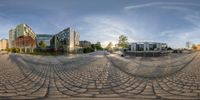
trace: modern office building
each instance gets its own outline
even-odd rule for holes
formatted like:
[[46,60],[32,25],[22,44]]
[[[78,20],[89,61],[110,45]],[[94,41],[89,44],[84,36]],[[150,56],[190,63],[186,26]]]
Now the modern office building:
[[21,37],[16,38],[14,42],[15,43],[15,47],[20,49],[20,52],[25,53],[32,53],[34,49],[36,46],[35,47],[36,44],[34,39],[30,36],[19,36]]
[[36,44],[37,48],[39,48],[39,44],[42,40],[45,44],[46,46],[46,48],[50,48],[51,46],[50,41],[53,36],[54,35],[46,34],[37,34],[36,37]]
[[132,51],[160,51],[168,49],[167,48],[167,44],[165,43],[151,42],[134,42],[129,44],[129,49],[127,50]]
[[17,25],[17,27],[15,29],[15,40],[14,40],[12,45],[15,45],[13,46],[20,49],[20,52],[29,53],[29,52],[33,52],[33,50],[36,46],[36,40],[35,42],[36,35],[30,27],[26,24],[19,24],[21,25]]
[[85,41],[80,41],[79,44],[80,47],[85,48],[91,47],[91,42],[84,40]]
[[5,50],[9,47],[8,39],[1,39],[0,42],[0,51]]
[[170,52],[167,51],[167,45],[166,43],[152,42],[132,42],[134,43],[130,43],[128,49],[125,53],[126,54],[132,56],[138,56],[149,57],[153,57],[166,55]]
[[15,29],[11,29],[10,31],[9,29],[9,48],[12,48],[13,46],[13,42],[15,39]]
[[34,40],[36,36],[36,35],[31,28],[31,27],[26,24],[19,24],[21,25],[17,25],[17,27],[15,29],[16,38],[23,36],[29,36],[33,38]]
[[69,53],[73,53],[77,52],[77,51],[79,47],[79,36],[80,38],[78,31],[77,33],[74,29],[70,28],[67,28],[53,36],[53,38],[51,40],[51,45],[56,51],[59,50],[63,50],[61,51]]

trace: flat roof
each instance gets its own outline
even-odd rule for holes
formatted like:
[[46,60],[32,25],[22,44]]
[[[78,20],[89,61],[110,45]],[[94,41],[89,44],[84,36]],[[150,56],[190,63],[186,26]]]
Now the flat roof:
[[156,43],[166,44],[168,43],[156,42],[131,42],[128,44],[136,43],[140,44],[149,43],[149,44]]
[[39,34],[35,35],[38,37],[39,36],[43,37],[42,36],[46,37],[46,36],[50,37],[54,36],[50,34]]

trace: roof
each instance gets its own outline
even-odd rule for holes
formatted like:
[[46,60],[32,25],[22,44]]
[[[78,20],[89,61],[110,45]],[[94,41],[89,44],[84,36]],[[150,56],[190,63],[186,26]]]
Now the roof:
[[54,35],[48,34],[39,34],[35,35],[38,37],[39,36],[43,37],[41,36],[47,36],[52,37]]
[[128,44],[136,43],[140,44],[149,43],[149,44],[156,43],[166,44],[168,43],[156,42],[131,42]]

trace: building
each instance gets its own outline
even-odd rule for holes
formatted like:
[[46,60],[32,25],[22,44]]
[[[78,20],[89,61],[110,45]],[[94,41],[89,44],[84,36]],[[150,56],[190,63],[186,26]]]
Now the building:
[[91,47],[91,42],[85,40],[83,41],[79,41],[79,46],[83,48],[86,48]]
[[30,27],[26,24],[19,24],[21,25],[17,25],[17,27],[15,29],[15,39],[12,43],[13,46],[20,49],[20,52],[29,53],[33,52],[33,50],[36,46],[36,40],[35,42],[36,35]]
[[62,31],[54,35],[51,40],[51,45],[56,51],[59,50],[64,51],[62,52],[72,53],[77,52],[77,51],[79,47],[79,36],[80,38],[78,31],[77,33],[74,29],[70,28],[66,28],[68,29],[65,29]]
[[167,44],[165,43],[151,42],[134,42],[129,44],[129,49],[127,50],[132,51],[160,51],[168,49],[167,48]]
[[14,40],[14,43],[16,44],[14,44],[16,48],[19,48],[20,50],[20,52],[25,53],[32,53],[34,49],[36,44],[34,39],[32,37],[28,36],[21,36],[17,38]]
[[8,39],[1,39],[0,42],[0,51],[8,49],[9,46]]
[[15,39],[15,29],[11,29],[9,32],[9,48],[12,48],[13,46],[13,42]]
[[53,36],[54,35],[46,34],[40,34],[36,35],[36,44],[37,48],[39,48],[39,44],[42,40],[45,44],[46,46],[46,48],[50,48],[51,46],[50,41]]
[[16,29],[15,27],[15,32],[16,38],[23,36],[29,36],[33,38],[34,40],[36,36],[36,35],[31,28],[32,27],[30,27],[26,24],[19,24],[21,25],[17,25]]
[[134,43],[130,43],[128,49],[125,53],[126,54],[132,56],[137,56],[152,57],[167,55],[168,54],[167,49],[167,45],[166,43],[152,42],[132,42]]

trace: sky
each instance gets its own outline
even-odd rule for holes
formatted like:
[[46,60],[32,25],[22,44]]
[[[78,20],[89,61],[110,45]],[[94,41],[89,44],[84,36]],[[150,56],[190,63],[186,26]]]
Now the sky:
[[200,0],[0,0],[0,38],[8,38],[8,31],[13,28],[17,25],[21,23],[25,23],[32,27],[33,31],[38,34],[55,34],[59,32],[68,27],[72,27],[78,32],[80,33],[80,40],[86,40],[90,41],[94,43],[100,41],[104,46],[110,42],[117,43],[119,35],[127,35],[129,42],[163,42],[174,48],[181,48],[186,46],[186,42],[189,41],[192,43],[196,44],[200,43]]

